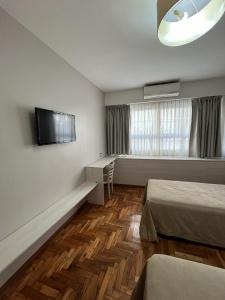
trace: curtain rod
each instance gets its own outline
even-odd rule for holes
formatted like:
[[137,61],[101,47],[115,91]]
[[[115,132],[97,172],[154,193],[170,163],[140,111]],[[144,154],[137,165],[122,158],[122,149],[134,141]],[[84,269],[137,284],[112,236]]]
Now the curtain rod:
[[225,95],[214,95],[210,96],[196,97],[191,97],[179,98],[171,99],[173,98],[167,99],[155,99],[147,101],[135,102],[128,103],[127,105],[136,104],[143,104],[153,102],[158,102],[173,101],[185,100],[190,99],[192,100],[201,98],[212,97],[223,97],[221,98],[225,97]]

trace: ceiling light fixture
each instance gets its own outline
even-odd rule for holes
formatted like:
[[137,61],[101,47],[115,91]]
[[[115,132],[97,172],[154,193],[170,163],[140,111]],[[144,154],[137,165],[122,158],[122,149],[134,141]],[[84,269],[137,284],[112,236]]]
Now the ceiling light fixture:
[[225,11],[225,0],[158,0],[158,36],[160,41],[164,44],[168,46],[180,46],[191,42],[199,38],[209,31],[221,18]]

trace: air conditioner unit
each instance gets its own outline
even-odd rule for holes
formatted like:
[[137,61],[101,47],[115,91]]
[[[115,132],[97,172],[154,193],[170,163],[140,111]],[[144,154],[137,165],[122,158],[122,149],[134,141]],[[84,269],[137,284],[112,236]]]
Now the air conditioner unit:
[[180,82],[172,82],[168,83],[159,83],[161,84],[148,85],[144,87],[144,99],[153,99],[166,98],[175,97],[179,96],[180,92]]

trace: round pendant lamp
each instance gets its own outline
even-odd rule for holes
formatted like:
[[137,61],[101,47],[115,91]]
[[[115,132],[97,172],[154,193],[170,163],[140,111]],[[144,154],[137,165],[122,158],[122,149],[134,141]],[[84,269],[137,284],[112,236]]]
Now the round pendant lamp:
[[158,16],[158,37],[160,41],[164,44],[168,46],[180,46],[191,42],[199,38],[209,31],[221,18],[225,11],[225,0],[158,0],[157,4]]

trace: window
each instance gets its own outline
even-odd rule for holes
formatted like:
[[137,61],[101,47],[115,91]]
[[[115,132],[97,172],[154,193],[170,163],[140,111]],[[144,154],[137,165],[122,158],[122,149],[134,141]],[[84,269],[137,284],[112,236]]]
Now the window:
[[131,119],[130,140],[130,151],[133,155],[156,156],[188,156],[189,152],[189,143],[191,123],[192,108],[191,99],[187,99],[183,100],[175,100],[155,102],[132,104],[130,106]]

